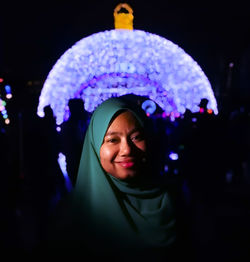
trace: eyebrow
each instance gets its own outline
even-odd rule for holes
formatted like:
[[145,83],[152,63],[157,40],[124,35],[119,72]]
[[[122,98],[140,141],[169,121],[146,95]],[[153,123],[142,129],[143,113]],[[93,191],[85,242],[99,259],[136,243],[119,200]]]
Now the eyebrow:
[[111,132],[107,132],[105,135],[105,137],[108,136],[115,135],[119,135],[122,133],[120,132],[115,132],[109,131]]
[[[107,136],[117,135],[121,135],[123,133],[121,132],[109,131],[105,134],[105,138]],[[129,135],[142,130],[140,129],[142,128],[135,127],[137,128],[133,128],[130,132],[129,130]]]

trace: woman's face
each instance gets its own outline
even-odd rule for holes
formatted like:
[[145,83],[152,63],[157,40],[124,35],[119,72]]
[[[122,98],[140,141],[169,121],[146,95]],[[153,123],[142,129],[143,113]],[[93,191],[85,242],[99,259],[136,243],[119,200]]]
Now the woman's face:
[[124,180],[137,176],[141,171],[144,165],[145,160],[146,148],[146,143],[143,131],[138,121],[133,114],[129,111],[125,111],[118,115],[113,121],[109,127],[104,137],[103,143],[100,149],[100,158],[101,164],[104,170],[111,175],[119,179]]

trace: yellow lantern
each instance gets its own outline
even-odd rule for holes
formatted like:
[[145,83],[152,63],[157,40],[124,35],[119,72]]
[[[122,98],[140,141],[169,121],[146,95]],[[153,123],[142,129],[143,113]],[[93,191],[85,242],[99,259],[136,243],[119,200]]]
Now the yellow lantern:
[[[128,4],[124,3],[120,3],[114,10],[114,19],[115,29],[126,29],[133,30],[133,20],[134,16],[133,15],[133,11],[131,7]],[[126,12],[119,12],[122,8],[126,10],[128,11]]]

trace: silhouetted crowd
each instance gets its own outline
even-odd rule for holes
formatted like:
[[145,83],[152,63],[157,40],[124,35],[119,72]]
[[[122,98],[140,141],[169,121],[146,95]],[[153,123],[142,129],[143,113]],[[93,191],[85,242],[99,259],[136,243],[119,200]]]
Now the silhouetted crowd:
[[[156,143],[159,147],[157,156],[161,161],[160,171],[171,183],[180,185],[183,194],[186,201],[183,207],[188,215],[188,220],[191,238],[196,248],[198,261],[245,261],[244,257],[249,257],[250,235],[250,189],[250,113],[248,105],[240,105],[227,112],[221,112],[217,115],[207,110],[207,100],[202,100],[200,106],[200,112],[193,113],[187,109],[183,116],[173,119],[167,116],[163,117],[160,111],[156,114],[151,116],[154,127],[159,133]],[[85,111],[83,101],[79,99],[71,99],[69,103],[70,117],[58,128],[50,106],[45,107],[45,118],[39,118],[34,111],[19,113],[11,127],[1,126],[0,139],[1,147],[0,151],[1,167],[1,246],[4,253],[11,254],[15,251],[29,255],[45,237],[47,220],[58,202],[69,193],[68,181],[74,187],[84,138],[91,114]],[[58,160],[59,153],[64,154],[66,161],[66,170],[63,169]]]

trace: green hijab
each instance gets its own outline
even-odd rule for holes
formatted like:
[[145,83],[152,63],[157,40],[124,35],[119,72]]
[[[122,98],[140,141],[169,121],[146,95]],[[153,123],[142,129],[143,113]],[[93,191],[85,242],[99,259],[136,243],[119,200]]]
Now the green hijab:
[[139,108],[136,104],[130,102],[122,97],[118,98],[111,98],[102,103],[93,114],[85,137],[76,184],[73,193],[74,212],[76,220],[72,223],[77,227],[76,231],[80,234],[79,228],[85,231],[85,236],[90,236],[88,239],[88,244],[96,247],[102,245],[107,249],[120,248],[150,248],[171,246],[175,241],[175,220],[172,201],[168,192],[155,183],[149,184],[148,175],[145,174],[145,181],[142,180],[132,184],[120,180],[106,173],[103,169],[100,163],[100,149],[106,132],[112,119],[120,110],[130,110],[135,116],[144,129],[148,129],[147,124],[147,118],[143,110]]

